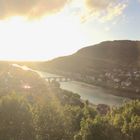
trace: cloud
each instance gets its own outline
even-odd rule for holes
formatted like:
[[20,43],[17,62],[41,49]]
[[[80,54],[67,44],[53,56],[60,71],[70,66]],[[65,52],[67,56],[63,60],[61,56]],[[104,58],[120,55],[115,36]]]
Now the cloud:
[[119,3],[115,6],[111,5],[107,8],[106,15],[105,14],[102,18],[102,20],[112,20],[113,18],[118,16],[122,14],[124,9],[125,9],[127,5],[125,4]]
[[118,16],[122,14],[124,10],[127,6],[128,4],[128,0],[84,0],[85,4],[86,12],[86,14],[81,18],[86,21],[87,20],[91,17],[98,17],[99,20],[104,21],[108,21],[113,19]]
[[14,16],[26,16],[30,18],[35,18],[40,17],[45,15],[54,13],[59,11],[64,8],[64,7],[67,3],[70,0],[0,0],[0,19],[1,19]]
[[[97,18],[103,21],[110,20],[114,19],[113,18],[118,16],[122,14],[127,5],[127,1],[129,0],[0,0],[0,20],[14,16],[24,16],[28,18],[37,18],[48,15],[56,13],[61,11],[64,7],[68,9],[74,9],[75,13],[73,13],[77,15],[82,19],[80,20],[85,21],[91,18],[92,17]],[[72,11],[74,10],[69,10]]]
[[113,0],[85,0],[85,2],[88,8],[89,8],[95,11],[99,11],[108,6],[108,4]]

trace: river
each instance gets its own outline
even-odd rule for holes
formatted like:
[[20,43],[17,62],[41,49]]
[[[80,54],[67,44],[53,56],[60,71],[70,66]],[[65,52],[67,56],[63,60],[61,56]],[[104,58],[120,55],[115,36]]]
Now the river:
[[[92,103],[95,104],[106,104],[112,106],[116,106],[120,105],[125,101],[123,100],[128,100],[127,98],[113,95],[108,93],[109,91],[105,89],[100,87],[87,84],[82,82],[74,81],[68,81],[66,82],[60,82],[60,86],[61,88],[66,90],[71,91],[80,95],[82,100],[87,100]],[[51,74],[46,72],[37,71],[37,72],[42,78],[45,77],[55,77],[55,76],[57,77],[58,75]]]
[[[66,82],[60,82],[60,86],[61,88],[66,90],[71,91],[80,95],[82,100],[87,100],[92,103],[95,104],[106,104],[112,106],[117,106],[123,104],[124,100],[126,100],[126,98],[124,97],[116,96],[108,93],[108,90],[105,89],[97,86],[93,86],[88,84],[83,83],[83,82],[72,81],[68,81]],[[47,77],[55,77],[56,75],[56,77],[59,75],[51,74],[46,72],[38,71],[31,69],[25,66],[21,66],[16,64],[13,64],[13,66],[22,68],[24,70],[30,70],[38,73],[42,78]]]

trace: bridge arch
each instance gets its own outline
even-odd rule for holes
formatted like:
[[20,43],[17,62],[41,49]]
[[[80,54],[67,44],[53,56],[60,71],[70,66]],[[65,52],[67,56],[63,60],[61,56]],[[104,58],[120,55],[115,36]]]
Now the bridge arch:
[[60,82],[64,82],[71,81],[71,79],[67,77],[60,76],[58,77],[45,77],[44,79],[48,81],[49,82],[55,81]]

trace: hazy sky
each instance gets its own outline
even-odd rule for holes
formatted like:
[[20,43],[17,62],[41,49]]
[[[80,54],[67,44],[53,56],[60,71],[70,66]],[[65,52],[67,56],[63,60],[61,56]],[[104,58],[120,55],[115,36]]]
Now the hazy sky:
[[81,48],[89,45],[98,43],[102,41],[109,40],[127,39],[134,40],[140,40],[140,0],[0,0],[0,60],[46,60],[51,59],[58,56],[71,54]]

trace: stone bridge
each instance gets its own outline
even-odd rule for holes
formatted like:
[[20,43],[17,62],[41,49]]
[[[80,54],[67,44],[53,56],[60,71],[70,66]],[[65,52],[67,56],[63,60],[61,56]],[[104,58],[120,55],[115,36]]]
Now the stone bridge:
[[53,81],[62,82],[66,82],[71,81],[71,79],[67,77],[59,76],[56,76],[52,77],[45,77],[43,78],[49,82]]

